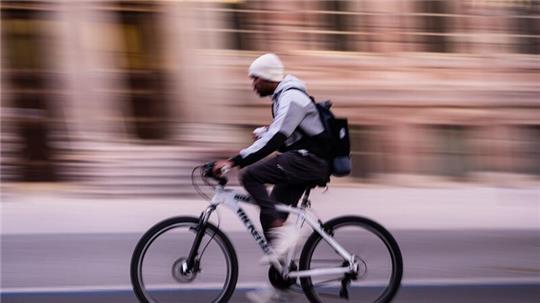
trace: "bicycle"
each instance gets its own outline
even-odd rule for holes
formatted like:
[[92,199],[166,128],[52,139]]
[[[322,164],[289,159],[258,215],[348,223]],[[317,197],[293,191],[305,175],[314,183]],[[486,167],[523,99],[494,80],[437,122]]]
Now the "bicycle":
[[[305,243],[297,260],[298,250],[295,246],[289,250],[284,259],[280,260],[271,246],[257,229],[239,203],[255,203],[250,196],[226,187],[227,177],[212,174],[213,162],[193,168],[192,181],[198,193],[208,198],[194,181],[195,170],[201,170],[201,180],[214,189],[214,195],[210,200],[210,204],[198,217],[180,216],[167,219],[151,227],[137,243],[131,261],[131,280],[135,294],[140,302],[228,302],[235,290],[238,277],[238,261],[235,249],[227,235],[208,219],[220,205],[229,208],[239,217],[270,263],[268,277],[272,285],[279,289],[289,289],[300,288],[311,303],[318,303],[344,299],[353,302],[390,302],[399,289],[403,272],[402,256],[398,244],[390,233],[381,225],[367,218],[356,216],[337,217],[324,223],[309,210],[311,204],[309,197],[313,185],[305,191],[298,207],[281,204],[275,206],[277,210],[287,212],[296,217],[296,227],[299,231],[306,222],[313,231]],[[376,247],[381,249],[382,253],[371,254],[367,249]]]

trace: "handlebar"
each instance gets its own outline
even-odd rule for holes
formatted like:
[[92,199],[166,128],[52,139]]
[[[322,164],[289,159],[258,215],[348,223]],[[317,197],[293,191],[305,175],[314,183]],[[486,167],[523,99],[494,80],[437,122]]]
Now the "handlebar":
[[213,173],[214,167],[216,162],[211,162],[207,163],[202,166],[203,174],[204,177],[211,178],[217,181],[219,185],[224,186],[228,183],[228,179],[224,175],[228,173],[231,169],[228,167],[223,167],[221,170],[221,175],[217,175]]

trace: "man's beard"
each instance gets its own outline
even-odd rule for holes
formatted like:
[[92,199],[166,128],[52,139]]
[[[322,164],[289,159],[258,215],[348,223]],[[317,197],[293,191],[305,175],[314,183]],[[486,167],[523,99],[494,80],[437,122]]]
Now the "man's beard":
[[261,98],[264,97],[270,96],[272,93],[267,91],[261,91],[257,90],[257,93]]

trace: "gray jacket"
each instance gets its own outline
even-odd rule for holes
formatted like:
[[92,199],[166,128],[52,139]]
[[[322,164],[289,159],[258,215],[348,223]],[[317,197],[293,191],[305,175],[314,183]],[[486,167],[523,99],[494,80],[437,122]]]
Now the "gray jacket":
[[241,150],[239,154],[231,159],[235,164],[242,167],[255,162],[265,157],[271,153],[277,150],[283,151],[304,149],[310,151],[317,148],[315,143],[309,139],[323,133],[324,129],[315,105],[308,96],[306,92],[306,88],[304,83],[292,75],[287,75],[278,85],[272,97],[272,108],[273,120],[268,129],[260,138],[247,148]]

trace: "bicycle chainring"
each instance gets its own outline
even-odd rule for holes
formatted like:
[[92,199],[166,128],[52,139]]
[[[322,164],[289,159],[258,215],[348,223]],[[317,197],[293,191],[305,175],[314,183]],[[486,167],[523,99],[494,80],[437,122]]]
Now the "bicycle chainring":
[[[280,272],[274,268],[274,266],[269,267],[268,276],[271,285],[277,289],[283,290],[288,289],[293,285],[297,282],[296,281],[295,278],[290,278],[284,279]],[[294,271],[298,269],[297,265],[293,262],[292,262],[289,268],[289,272]]]

